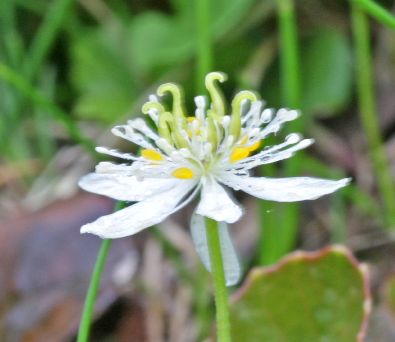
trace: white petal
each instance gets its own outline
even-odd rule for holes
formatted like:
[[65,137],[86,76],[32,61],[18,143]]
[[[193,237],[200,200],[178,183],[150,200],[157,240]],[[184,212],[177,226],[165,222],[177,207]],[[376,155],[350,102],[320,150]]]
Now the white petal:
[[155,149],[154,145],[149,142],[147,138],[143,135],[135,131],[131,126],[127,125],[120,125],[112,128],[112,133],[117,136],[129,141],[146,149]]
[[292,157],[297,151],[304,149],[311,145],[315,141],[312,139],[303,139],[299,134],[294,133],[287,136],[286,139],[283,143],[267,148],[260,152],[250,157],[243,159],[237,163],[228,165],[227,169],[242,169],[247,170],[264,164],[268,164],[272,163]]
[[236,190],[242,190],[253,196],[263,199],[281,202],[290,202],[316,199],[324,195],[329,194],[349,184],[351,179],[347,178],[336,181],[316,178],[304,177],[280,178],[274,179],[270,178],[238,176],[230,173],[223,173],[220,178],[220,181]]
[[196,181],[188,181],[180,180],[176,186],[169,190],[159,193],[133,205],[109,215],[101,217],[95,221],[81,227],[81,233],[91,233],[99,236],[103,238],[119,238],[131,235],[151,226],[159,223],[183,205],[179,206],[180,202],[184,204],[182,200],[192,189],[196,185]]
[[110,173],[91,173],[84,176],[79,180],[79,186],[83,189],[90,192],[106,196],[123,201],[140,201],[157,193],[168,190],[176,185],[180,181],[173,178],[172,179],[166,178],[144,178],[143,180],[139,180],[134,176]]
[[119,151],[115,149],[111,149],[104,147],[98,146],[100,147],[96,147],[96,151],[99,153],[101,153],[119,158],[127,160],[131,160],[134,161],[140,159],[140,158],[133,155],[129,153],[124,153]]
[[229,223],[234,223],[241,217],[243,213],[242,209],[239,205],[234,202],[230,196],[222,186],[217,183],[214,179],[210,178],[205,178],[203,181],[203,187],[199,204],[197,208],[196,213],[200,215],[209,217],[217,221],[223,221]]
[[[219,222],[218,227],[220,235],[221,251],[224,267],[225,277],[227,286],[233,286],[239,282],[241,275],[241,268],[229,233],[227,224],[223,222]],[[197,252],[203,264],[210,273],[211,271],[210,256],[207,241],[205,218],[194,213],[191,220],[191,234]]]

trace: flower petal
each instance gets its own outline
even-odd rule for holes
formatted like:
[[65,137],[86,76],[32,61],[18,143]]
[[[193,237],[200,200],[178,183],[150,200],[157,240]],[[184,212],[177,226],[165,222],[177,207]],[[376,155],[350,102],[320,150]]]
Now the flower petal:
[[230,170],[233,169],[237,170],[238,169],[248,170],[264,164],[268,164],[272,163],[292,157],[297,151],[304,149],[311,145],[315,141],[312,139],[303,139],[299,134],[294,133],[289,135],[288,135],[283,143],[267,148],[256,154],[250,157],[243,159],[239,162],[234,164],[229,164],[226,169]]
[[95,221],[81,227],[81,233],[91,233],[99,236],[103,238],[119,238],[132,235],[144,229],[161,222],[168,216],[180,208],[192,198],[190,196],[186,201],[182,201],[185,196],[196,186],[196,181],[179,181],[177,185],[171,189],[152,196],[142,201],[109,215],[101,217]]
[[[221,251],[224,267],[225,278],[227,287],[235,285],[239,282],[241,275],[241,270],[237,255],[234,248],[228,229],[228,225],[223,222],[219,222],[218,226],[220,237]],[[203,216],[193,213],[191,221],[191,235],[197,252],[203,264],[210,273],[211,271],[210,255],[208,247],[206,230],[205,219]]]
[[161,178],[144,178],[143,180],[139,180],[134,176],[110,173],[91,173],[84,176],[79,180],[79,186],[83,189],[90,192],[106,196],[123,201],[140,201],[155,194],[169,189],[175,186],[180,181],[175,179]]
[[222,186],[217,183],[214,179],[210,178],[206,178],[202,180],[203,182],[203,187],[200,201],[196,210],[196,213],[200,215],[209,217],[217,221],[223,221],[229,223],[234,223],[241,217],[243,213],[242,209],[239,205],[234,202],[230,196]]
[[241,190],[251,195],[262,199],[283,202],[290,202],[316,199],[324,195],[329,194],[349,184],[350,178],[341,179],[336,181],[316,178],[304,177],[280,178],[275,179],[271,178],[238,176],[230,173],[223,173],[220,178],[220,181],[232,188],[236,190]]

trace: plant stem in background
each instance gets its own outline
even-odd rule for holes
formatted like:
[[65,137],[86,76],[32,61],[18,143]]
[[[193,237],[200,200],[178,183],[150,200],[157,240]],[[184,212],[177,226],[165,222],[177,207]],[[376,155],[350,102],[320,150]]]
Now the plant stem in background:
[[370,156],[372,161],[377,180],[379,190],[385,209],[386,222],[391,228],[395,229],[395,190],[391,175],[390,169],[384,146],[382,141],[378,119],[378,115],[376,107],[374,92],[372,67],[370,49],[370,37],[368,19],[366,15],[361,8],[354,4],[352,7],[352,21],[356,59],[356,69],[357,94],[359,105],[359,110],[362,123],[367,139]]
[[[213,68],[212,30],[210,13],[211,13],[211,0],[195,0],[196,26],[195,31],[196,35],[195,39],[196,43],[196,86],[195,84],[196,92],[197,93],[205,94],[206,90],[204,86],[204,81],[205,77]],[[197,286],[199,289],[196,299],[196,310],[198,325],[198,333],[199,337],[205,336],[207,333],[208,322],[210,322],[211,316],[209,311],[210,303],[210,296],[207,290],[208,282],[207,272],[200,264],[197,271]]]
[[393,29],[395,29],[395,16],[393,15],[388,11],[373,1],[371,0],[354,0],[355,5],[358,6],[377,20],[383,24]]
[[96,262],[92,275],[91,280],[88,291],[86,297],[78,334],[77,342],[85,342],[89,341],[90,330],[94,308],[95,303],[100,283],[101,277],[105,264],[112,241],[113,240],[108,239],[104,239],[102,243],[100,249]]
[[31,81],[37,74],[45,58],[50,50],[57,35],[67,15],[73,1],[74,0],[58,0],[52,2],[47,11],[43,19],[43,21],[34,37],[33,41],[27,54],[24,61],[24,75],[28,81]]
[[300,108],[301,105],[300,96],[301,98],[299,54],[296,17],[295,9],[293,0],[278,0],[278,14],[281,54],[280,58],[281,68],[280,73],[281,81],[282,99],[285,105],[294,108]]
[[[278,0],[277,2],[279,29],[280,49],[281,53],[280,60],[280,70],[282,97],[283,104],[288,107],[298,109],[301,105],[301,95],[299,55],[296,18],[294,4],[293,0]],[[287,203],[282,208],[278,205],[273,206],[272,204],[261,201],[261,217],[262,233],[259,259],[261,264],[270,264],[275,262],[280,258],[291,250],[294,246],[297,234],[299,219],[299,205],[295,203]],[[300,157],[287,161],[285,172],[286,176],[297,173],[300,169]],[[266,165],[261,169],[265,176],[273,176],[275,173],[274,167]],[[298,122],[292,123],[292,128],[297,131],[304,131],[303,121],[299,118]],[[281,217],[276,217],[279,209],[281,209]]]
[[[96,261],[94,269],[91,278],[90,283],[86,297],[77,338],[77,342],[88,342],[89,338],[93,312],[102,274],[104,269],[109,250],[111,246],[112,240],[108,239],[103,239]],[[114,211],[121,210],[124,206],[124,203],[119,201],[115,204]]]
[[217,340],[220,342],[231,342],[230,328],[227,287],[225,281],[225,276],[221,251],[221,247],[218,226],[218,222],[209,218],[206,218],[206,227],[211,269],[215,292],[216,315],[217,333]]
[[211,0],[195,0],[196,8],[196,33],[197,55],[197,62],[196,83],[197,91],[200,92],[204,91],[204,80],[206,75],[211,71],[213,66],[212,45],[211,22],[210,12],[210,8]]

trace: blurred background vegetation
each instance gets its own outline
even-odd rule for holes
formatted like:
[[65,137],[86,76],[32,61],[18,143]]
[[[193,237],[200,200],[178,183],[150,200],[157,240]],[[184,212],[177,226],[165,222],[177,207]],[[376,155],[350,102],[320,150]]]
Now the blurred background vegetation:
[[[99,157],[93,152],[96,145],[116,146],[120,142],[110,136],[109,127],[141,113],[140,106],[160,83],[175,81],[184,86],[189,110],[193,114],[193,96],[200,90],[197,66],[199,36],[195,2],[179,0],[158,1],[92,0],[2,0],[0,4],[0,242],[2,259],[0,269],[3,336],[4,341],[63,341],[73,338],[84,293],[99,241],[93,237],[79,237],[78,231],[81,224],[110,211],[112,204],[107,200],[79,193],[76,184],[79,177],[92,169]],[[277,0],[218,0],[211,3],[209,23],[212,36],[214,69],[228,74],[230,80],[224,85],[227,99],[240,89],[256,89],[271,107],[298,107],[304,114],[294,128],[317,141],[307,152],[300,153],[289,166],[283,164],[258,170],[263,175],[308,175],[328,178],[353,177],[352,185],[328,198],[298,206],[267,203],[255,203],[241,197],[247,208],[247,215],[243,222],[235,227],[236,243],[246,270],[255,265],[269,265],[294,249],[314,250],[331,243],[347,244],[361,260],[371,263],[372,285],[377,303],[372,325],[372,341],[395,341],[395,334],[391,325],[394,286],[391,277],[394,270],[395,249],[389,204],[383,205],[381,185],[387,166],[393,177],[395,169],[395,33],[376,21],[370,21],[370,39],[377,109],[376,120],[381,132],[379,142],[388,155],[388,165],[381,170],[369,155],[370,136],[360,121],[356,81],[356,52],[353,37],[350,5],[347,1],[313,0],[296,1],[295,14],[299,52],[297,96],[293,98],[285,91],[293,79],[284,74],[284,36],[279,29]],[[207,311],[211,300],[204,290],[207,286],[206,274],[199,268],[184,229],[189,216],[178,215],[162,229],[127,242],[122,242],[110,258],[108,276],[103,285],[106,290],[99,300],[95,340],[109,337],[122,341],[133,335],[136,340],[160,341],[166,333],[169,341],[187,341],[208,335],[212,313]],[[388,11],[394,7],[394,0],[379,1]],[[151,287],[141,279],[164,285]],[[284,134],[267,142],[283,141]],[[34,320],[30,315],[37,307],[39,312]],[[66,282],[69,291],[66,299],[64,287]]]

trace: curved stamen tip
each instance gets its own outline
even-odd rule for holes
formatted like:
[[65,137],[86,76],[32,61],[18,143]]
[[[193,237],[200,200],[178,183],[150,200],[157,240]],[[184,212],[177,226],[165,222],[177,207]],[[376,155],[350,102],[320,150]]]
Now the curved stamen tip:
[[212,109],[207,113],[217,120],[225,115],[226,107],[224,98],[222,92],[218,86],[218,82],[221,83],[225,82],[227,79],[227,74],[220,72],[212,72],[207,74],[205,78],[205,85],[210,95],[212,103]]
[[165,112],[165,109],[161,103],[157,102],[149,101],[150,102],[146,102],[142,107],[142,110],[143,114],[149,114],[150,110],[155,110],[160,114]]
[[166,93],[170,93],[172,95],[173,99],[173,114],[177,116],[178,117],[184,117],[185,113],[184,106],[184,96],[182,88],[178,85],[174,83],[167,83],[160,85],[157,90],[157,94],[160,96],[164,96]]
[[230,127],[230,132],[236,139],[239,137],[241,126],[241,114],[243,103],[246,101],[250,101],[251,104],[256,102],[259,98],[255,92],[249,91],[240,91],[234,98],[231,105],[232,107],[232,113]]
[[227,74],[226,74],[222,72],[211,72],[207,74],[205,78],[205,84],[207,89],[214,81],[218,81],[221,83],[225,82],[228,79]]

